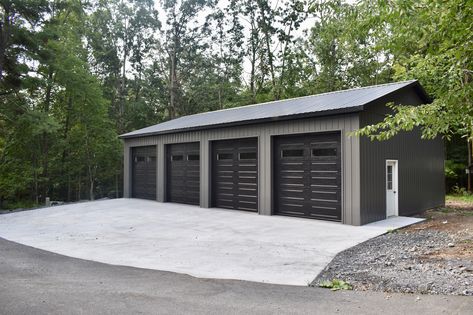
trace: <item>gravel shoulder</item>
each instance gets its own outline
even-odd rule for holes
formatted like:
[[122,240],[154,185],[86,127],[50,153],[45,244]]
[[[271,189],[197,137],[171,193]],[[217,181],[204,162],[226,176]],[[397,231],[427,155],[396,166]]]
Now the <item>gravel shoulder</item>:
[[473,295],[473,204],[468,204],[456,202],[449,202],[446,207],[429,211],[423,215],[428,219],[421,223],[377,237],[342,252],[337,255],[332,261],[318,276],[311,285],[318,286],[322,281],[337,279],[347,281],[352,285],[354,290],[367,290],[424,294]]

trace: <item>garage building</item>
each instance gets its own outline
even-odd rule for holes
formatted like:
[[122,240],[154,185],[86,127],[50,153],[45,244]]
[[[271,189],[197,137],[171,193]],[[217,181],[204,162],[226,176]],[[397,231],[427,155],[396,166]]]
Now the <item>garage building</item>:
[[124,142],[124,197],[149,199],[161,202],[173,202],[232,210],[250,211],[265,215],[280,215],[336,221],[346,224],[359,225],[399,215],[407,216],[444,204],[444,145],[442,139],[422,140],[419,131],[404,132],[387,141],[379,142],[351,136],[350,132],[382,120],[391,110],[386,104],[392,102],[397,104],[420,105],[430,101],[418,81],[408,81],[353,89],[285,100],[245,106],[186,116],[121,135]]

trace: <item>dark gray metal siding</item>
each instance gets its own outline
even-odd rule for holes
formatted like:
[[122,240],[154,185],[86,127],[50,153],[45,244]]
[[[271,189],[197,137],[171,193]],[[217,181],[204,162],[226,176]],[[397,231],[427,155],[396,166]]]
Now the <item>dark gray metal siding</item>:
[[258,213],[269,215],[273,213],[272,184],[272,138],[281,135],[341,131],[342,171],[342,222],[346,224],[360,225],[359,216],[360,195],[359,190],[359,137],[347,137],[347,133],[357,130],[359,126],[358,114],[348,114],[327,117],[311,118],[267,123],[236,127],[229,127],[217,129],[177,133],[162,135],[125,139],[124,148],[124,197],[131,197],[132,184],[130,162],[130,148],[153,145],[157,146],[157,201],[165,201],[165,189],[166,167],[165,144],[180,143],[200,141],[200,168],[201,172],[200,191],[200,207],[210,207],[211,176],[210,167],[211,154],[210,145],[212,141],[217,140],[258,137]]
[[[398,160],[399,194],[399,215],[412,215],[433,207],[444,205],[445,201],[444,166],[444,144],[441,138],[433,140],[421,140],[419,129],[408,132],[404,132],[387,141],[371,141],[365,137],[360,138],[361,213],[361,223],[364,224],[386,218],[385,164],[387,159]],[[422,100],[413,88],[407,88],[366,106],[366,110],[360,113],[360,127],[376,123],[382,120],[385,115],[391,111],[384,105],[388,102],[413,105],[422,104]]]

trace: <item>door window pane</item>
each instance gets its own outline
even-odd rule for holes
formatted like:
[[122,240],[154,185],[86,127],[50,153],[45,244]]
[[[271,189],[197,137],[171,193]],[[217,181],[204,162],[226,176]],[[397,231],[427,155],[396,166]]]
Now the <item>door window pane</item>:
[[183,155],[172,155],[171,158],[172,161],[179,161],[183,160]]
[[233,158],[233,154],[231,153],[218,153],[217,155],[217,159],[220,160],[232,160]]
[[337,155],[337,149],[335,148],[316,148],[312,149],[312,156],[315,157],[336,157]]
[[256,152],[243,152],[239,154],[239,159],[242,160],[252,160],[256,159],[257,155]]
[[302,149],[283,149],[281,153],[281,156],[284,157],[303,157],[304,153],[304,150]]
[[392,165],[388,165],[387,168],[387,188],[388,190],[392,190],[393,189],[393,185],[392,178],[393,167]]
[[198,161],[200,158],[199,154],[188,154],[187,156],[187,160],[192,161]]

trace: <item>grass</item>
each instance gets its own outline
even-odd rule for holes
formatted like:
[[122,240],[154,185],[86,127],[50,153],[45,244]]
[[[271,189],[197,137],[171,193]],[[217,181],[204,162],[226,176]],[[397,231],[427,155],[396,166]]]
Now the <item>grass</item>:
[[447,195],[446,198],[447,201],[460,202],[468,203],[472,203],[473,205],[473,194],[465,194],[463,195]]
[[332,291],[345,290],[351,290],[353,289],[351,284],[348,282],[341,280],[337,279],[330,280],[328,280],[324,281],[319,284],[319,287],[332,289]]

